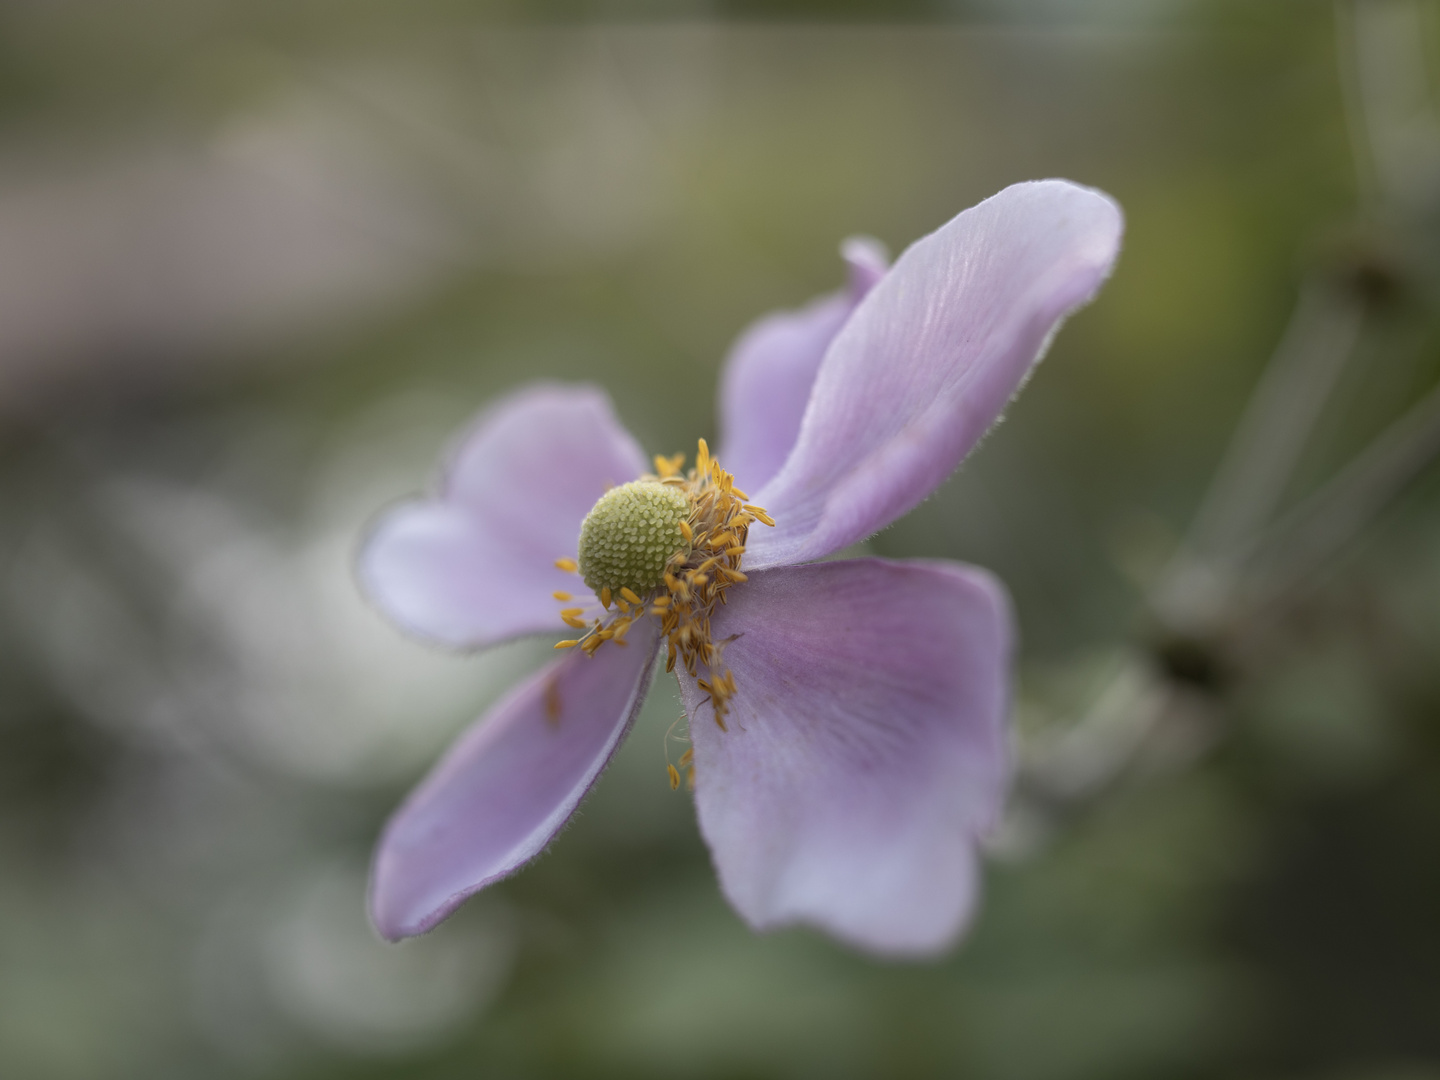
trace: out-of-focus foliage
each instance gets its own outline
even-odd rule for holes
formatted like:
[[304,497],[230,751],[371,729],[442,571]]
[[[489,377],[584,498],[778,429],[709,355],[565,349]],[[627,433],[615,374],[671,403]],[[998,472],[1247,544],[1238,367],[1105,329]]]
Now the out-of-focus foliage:
[[[10,5],[0,19],[0,1076],[47,1079],[183,1077],[976,1077],[1027,1080],[1209,1075],[1384,1080],[1440,1076],[1440,481],[1426,473],[1340,561],[1214,664],[1151,628],[1144,598],[1187,526],[1307,272],[1388,283],[1287,496],[1312,489],[1440,378],[1425,232],[1362,219],[1331,6],[1311,3],[851,3],[266,3],[139,1]],[[544,641],[468,658],[424,650],[365,608],[349,577],[356,538],[377,508],[424,485],[452,434],[489,396],[537,376],[600,381],[651,451],[674,452],[713,432],[712,387],[727,344],[750,319],[839,284],[838,241],[865,231],[897,248],[1009,182],[1061,175],[1107,189],[1127,208],[1128,246],[1099,303],[1073,320],[1007,420],[940,495],[872,542],[879,554],[956,557],[992,566],[1013,589],[1024,637],[1017,722],[1037,746],[1062,738],[1089,701],[1126,663],[1163,664],[1206,719],[1168,729],[1103,797],[1008,822],[989,867],[984,912],[966,944],[936,965],[879,966],[807,932],[752,937],[719,897],[686,795],[668,790],[662,742],[680,704],[660,691],[578,821],[546,857],[419,942],[382,947],[363,921],[365,859],[383,817],[454,733],[547,651]]]

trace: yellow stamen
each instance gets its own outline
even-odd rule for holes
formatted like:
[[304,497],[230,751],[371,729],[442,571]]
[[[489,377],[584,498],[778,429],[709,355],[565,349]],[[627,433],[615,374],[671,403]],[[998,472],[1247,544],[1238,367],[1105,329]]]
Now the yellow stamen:
[[680,776],[675,766],[667,763],[667,773],[670,785],[672,791],[677,790],[680,784]]
[[580,629],[586,629],[587,623],[577,617],[562,615],[562,621],[573,628]]
[[567,649],[572,648],[580,644],[580,641],[576,639],[568,639],[557,642],[554,646],[555,649]]
[[555,600],[562,602],[568,602],[573,598],[571,593],[560,591],[554,591],[552,594]]
[[667,480],[678,475],[682,467],[686,456],[682,453],[678,453],[668,458],[661,455],[656,455],[653,460],[657,477],[662,480]]
[[[757,523],[773,525],[775,520],[761,507],[748,503],[749,496],[735,486],[733,477],[711,456],[707,441],[699,439],[693,468],[683,473],[684,455],[654,457],[655,475],[634,482],[653,485],[649,495],[663,510],[670,500],[663,527],[671,529],[676,545],[664,559],[660,581],[650,597],[650,586],[612,584],[598,589],[598,597],[607,614],[583,623],[581,607],[567,607],[560,613],[567,623],[587,632],[574,641],[560,643],[557,648],[579,648],[591,656],[608,640],[622,646],[633,624],[641,618],[655,618],[665,644],[667,672],[676,670],[678,664],[696,683],[718,727],[726,731],[726,717],[737,691],[735,678],[722,661],[724,644],[712,641],[711,617],[717,605],[726,605],[728,589],[748,579],[740,569],[750,528]],[[694,786],[693,754],[687,750],[678,767],[666,765],[671,785],[677,788],[682,771]],[[555,565],[570,572],[579,568],[575,559],[562,559]],[[672,496],[659,497],[652,489],[658,480]],[[678,521],[673,515],[675,497],[684,496]],[[649,528],[648,519],[637,519],[632,527],[640,532]],[[565,603],[573,599],[569,593],[555,592],[555,599]]]
[[564,557],[555,560],[554,565],[559,569],[568,573],[573,573],[578,571],[578,562],[572,558]]

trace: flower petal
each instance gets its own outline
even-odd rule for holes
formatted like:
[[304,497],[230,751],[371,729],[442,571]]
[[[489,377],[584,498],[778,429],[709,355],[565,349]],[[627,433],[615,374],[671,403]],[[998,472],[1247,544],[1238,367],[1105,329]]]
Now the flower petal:
[[994,422],[1039,358],[1064,315],[1091,298],[1114,265],[1123,225],[1119,207],[1105,195],[1061,180],[1014,184],[912,245],[855,311],[831,345],[817,375],[795,447],[780,472],[762,490],[748,489],[778,522],[774,529],[752,529],[747,545],[747,569],[816,559],[866,537],[905,513],[932,492]]
[[377,848],[372,871],[370,904],[373,923],[385,938],[395,940],[428,931],[476,891],[512,873],[539,854],[559,832],[598,777],[633,722],[648,689],[657,654],[658,630],[651,619],[633,628],[626,647],[602,646],[592,658],[576,650],[524,682],[463,735],[388,822]]
[[878,241],[857,237],[845,241],[841,250],[851,272],[847,289],[815,300],[801,309],[770,314],[754,323],[737,340],[725,362],[719,392],[721,443],[718,458],[743,489],[755,492],[780,469],[795,442],[816,373],[828,346],[860,301],[886,272],[887,255]]
[[389,512],[374,529],[359,558],[359,575],[366,592],[385,613],[407,631],[451,646],[482,646],[522,634],[564,629],[552,591],[586,591],[580,579],[555,568],[555,559],[575,555],[581,521],[608,487],[632,480],[647,470],[643,452],[617,421],[607,395],[594,387],[541,384],[518,392],[485,412],[460,444],[437,497],[403,504]]
[[754,574],[712,621],[716,640],[736,635],[723,654],[738,687],[722,732],[691,678],[681,678],[697,766],[696,796],[699,819],[728,900],[756,930],[807,921],[855,945],[883,954],[930,955],[951,943],[969,919],[976,893],[975,836],[995,823],[1008,779],[1005,725],[1012,632],[1004,589],[982,571],[956,564],[863,559],[772,570]]

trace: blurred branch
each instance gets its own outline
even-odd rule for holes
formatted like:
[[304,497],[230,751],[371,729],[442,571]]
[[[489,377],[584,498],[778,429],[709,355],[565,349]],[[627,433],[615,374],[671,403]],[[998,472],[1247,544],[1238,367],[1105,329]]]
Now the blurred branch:
[[1361,85],[1356,44],[1354,0],[1335,0],[1334,12],[1336,55],[1344,115],[1357,186],[1358,200],[1365,216],[1372,216],[1382,202],[1374,147],[1370,140]]
[[1235,572],[1234,563],[1246,543],[1271,519],[1315,424],[1356,344],[1364,319],[1359,297],[1318,276],[1303,286],[1289,324],[1254,391],[1184,543],[1152,592],[1154,608],[1167,621],[1182,627],[1210,621],[1228,600]]
[[1436,109],[1425,47],[1424,13],[1418,0],[1340,0],[1336,7],[1337,42],[1347,119],[1363,196],[1368,196],[1367,209],[1377,209],[1408,218],[1433,213],[1440,174],[1440,117]]
[[1440,452],[1440,385],[1389,427],[1321,489],[1289,513],[1257,542],[1250,558],[1253,567],[1250,576],[1262,584],[1255,602],[1265,604],[1289,594],[1333,560]]
[[[1170,726],[1183,726],[1187,714],[1214,735],[1221,729],[1227,638],[1245,623],[1244,615],[1281,601],[1326,566],[1440,451],[1440,386],[1433,390],[1317,492],[1276,521],[1277,509],[1308,441],[1364,328],[1367,296],[1355,283],[1317,272],[1303,285],[1289,323],[1254,390],[1185,540],[1149,592],[1150,609],[1159,620],[1159,636],[1131,645],[1118,669],[1072,726],[1021,747],[1018,786],[1033,835],[1061,812],[1090,803],[1130,773]],[[1337,0],[1335,7],[1337,57],[1362,211],[1366,217],[1420,221],[1433,211],[1440,193],[1440,123],[1431,97],[1415,0]],[[1203,732],[1191,747],[1208,745]]]

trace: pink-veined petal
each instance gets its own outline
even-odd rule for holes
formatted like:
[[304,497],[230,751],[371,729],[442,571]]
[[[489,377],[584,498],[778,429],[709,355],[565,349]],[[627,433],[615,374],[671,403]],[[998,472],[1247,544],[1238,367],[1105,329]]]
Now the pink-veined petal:
[[359,576],[364,589],[381,610],[407,631],[447,645],[478,647],[523,634],[564,630],[553,591],[588,592],[579,578],[556,568],[555,559],[575,556],[581,521],[608,487],[635,479],[647,470],[642,450],[617,421],[607,395],[594,387],[539,384],[513,394],[484,413],[458,447],[437,495],[390,509],[370,534],[359,559]]
[[372,869],[370,904],[372,921],[384,938],[396,940],[428,931],[476,891],[511,874],[542,852],[564,825],[598,777],[634,721],[648,689],[657,654],[658,628],[653,618],[634,625],[625,646],[604,644],[592,658],[576,649],[520,685],[456,741],[444,757],[391,818],[379,841]]
[[849,267],[849,283],[845,290],[816,299],[801,309],[770,314],[750,326],[737,340],[725,362],[719,388],[720,449],[717,457],[743,490],[755,491],[779,471],[795,442],[816,373],[827,348],[856,306],[886,272],[887,254],[877,241],[856,236],[843,243],[841,253]]
[[1014,185],[967,211],[910,247],[863,301],[833,341],[818,372],[796,444],[781,470],[762,490],[746,489],[777,520],[776,528],[751,529],[746,558],[747,569],[801,562],[825,556],[882,528],[926,498],[993,424],[1039,358],[1063,317],[1095,294],[1118,254],[1123,224],[1120,208],[1105,194],[1064,181],[1048,180]]
[[763,930],[797,922],[814,924],[850,943],[881,954],[926,956],[954,941],[971,915],[977,890],[975,838],[997,819],[1008,777],[1005,727],[1012,632],[1006,595],[989,574],[956,564],[865,559],[776,569],[755,574],[714,617],[716,640],[736,635],[723,654],[737,685],[724,731],[718,728],[693,679],[681,678],[695,755],[697,809],[726,897],[751,926]]

